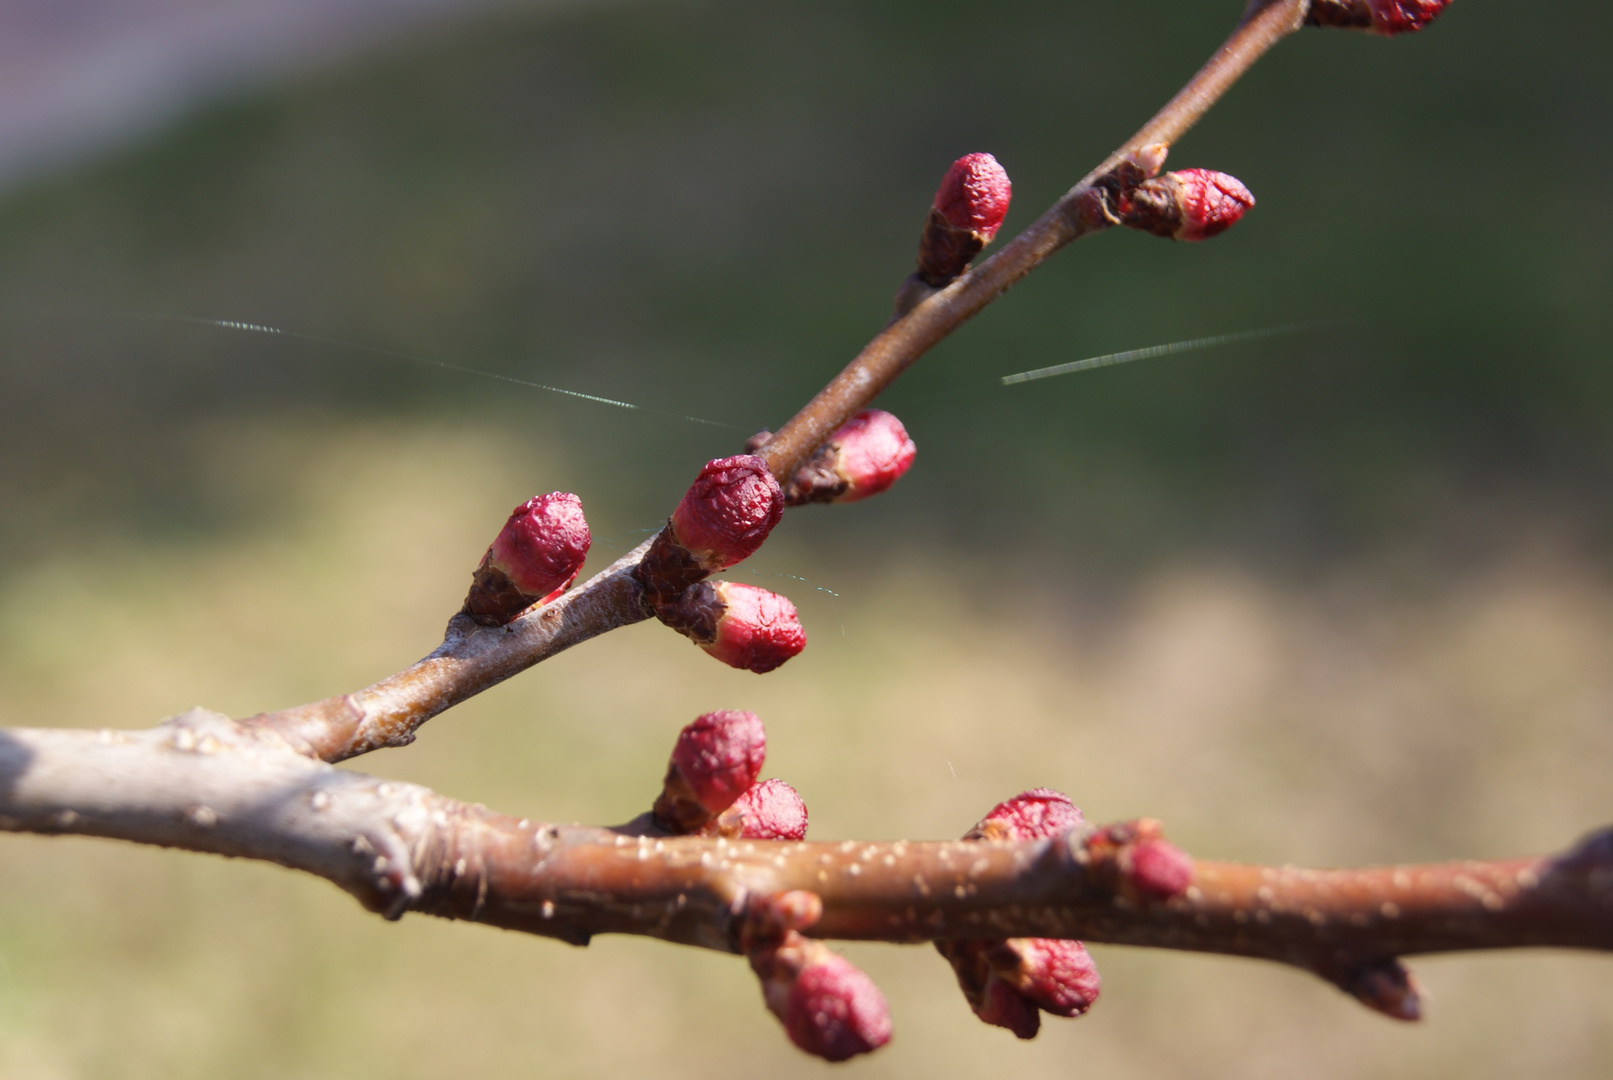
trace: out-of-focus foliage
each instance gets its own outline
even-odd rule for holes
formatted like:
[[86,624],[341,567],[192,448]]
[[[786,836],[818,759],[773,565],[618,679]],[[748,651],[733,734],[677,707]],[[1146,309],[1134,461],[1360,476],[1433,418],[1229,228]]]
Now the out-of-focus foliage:
[[[657,626],[611,634],[433,722],[416,746],[356,763],[536,818],[620,821],[645,808],[678,727],[712,707],[752,708],[770,724],[770,768],[803,790],[819,837],[955,836],[1000,798],[1043,783],[1068,791],[1095,819],[1153,813],[1195,853],[1256,860],[1338,863],[1547,850],[1613,817],[1609,459],[1613,387],[1602,298],[1611,283],[1606,9],[1582,2],[1540,8],[1460,3],[1427,33],[1391,42],[1315,31],[1283,45],[1177,150],[1172,162],[1234,172],[1261,201],[1234,231],[1193,248],[1115,233],[1063,253],[918,366],[885,400],[919,442],[918,465],[893,491],[865,504],[797,510],[738,576],[791,594],[811,637],[807,652],[765,679],[724,669]],[[533,492],[581,494],[604,561],[658,523],[702,462],[788,415],[882,323],[939,175],[963,151],[993,151],[1016,181],[1008,232],[1025,224],[1166,98],[1219,39],[1238,4],[1183,0],[1163,7],[1064,3],[954,4],[628,3],[498,21],[210,110],[145,147],[9,195],[0,218],[0,723],[142,726],[195,703],[244,714],[363,685],[429,649],[503,515]],[[585,950],[412,918],[388,927],[327,886],[274,869],[88,842],[0,837],[0,1076],[694,1075],[811,1072],[766,1016],[743,963],[643,942],[604,940]],[[1421,962],[1435,996],[1428,1026],[1399,1029],[1299,975],[1243,962],[1100,949],[1106,995],[1087,1019],[1052,1025],[1029,1047],[976,1023],[930,950],[855,949],[892,998],[897,1040],[858,1069],[894,1076],[1022,1071],[1024,1075],[1602,1076],[1613,1057],[1613,969],[1601,958],[1524,955]],[[997,376],[1132,346],[1333,316],[1362,317],[1320,331],[1005,389]],[[358,342],[734,424],[732,431],[597,405],[317,342],[165,321],[170,316],[234,319]]]

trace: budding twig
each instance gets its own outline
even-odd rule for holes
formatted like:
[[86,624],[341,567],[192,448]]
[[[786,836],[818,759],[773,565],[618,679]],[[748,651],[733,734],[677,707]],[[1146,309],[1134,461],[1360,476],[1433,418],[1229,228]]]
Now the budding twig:
[[1317,974],[1371,1005],[1400,1016],[1413,1016],[1415,997],[1397,962],[1401,956],[1462,950],[1549,946],[1613,951],[1613,827],[1594,834],[1562,856],[1320,871],[1193,860],[1186,887],[1163,900],[1138,882],[1137,848],[1158,830],[1147,823],[1070,832],[1031,841],[822,843],[632,836],[613,830],[531,822],[453,800],[415,785],[377,779],[316,762],[270,731],[198,710],[143,732],[16,730],[0,733],[0,829],[99,836],[269,861],[324,877],[390,918],[413,911],[530,932],[581,944],[598,933],[628,933],[738,953],[752,906],[793,890],[816,895],[822,912],[803,932],[819,938],[910,942],[1015,938],[1061,938],[1245,956],[1283,962]]

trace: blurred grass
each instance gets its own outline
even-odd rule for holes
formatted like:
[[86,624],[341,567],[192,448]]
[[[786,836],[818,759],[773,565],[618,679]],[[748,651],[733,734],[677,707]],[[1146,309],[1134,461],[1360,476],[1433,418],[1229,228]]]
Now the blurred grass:
[[[569,653],[433,722],[416,746],[358,764],[513,812],[560,820],[622,821],[652,796],[677,726],[713,706],[755,708],[770,725],[770,769],[801,787],[821,837],[955,836],[1005,794],[1045,783],[1070,792],[1095,818],[1156,814],[1195,853],[1248,860],[1338,863],[1548,851],[1613,818],[1613,604],[1609,536],[1608,166],[1605,8],[1576,2],[1532,13],[1465,3],[1416,40],[1303,35],[1268,59],[1176,156],[1238,173],[1262,200],[1239,230],[1200,248],[1105,235],[1064,254],[929,357],[889,397],[921,445],[918,467],[891,496],[852,507],[800,511],[740,573],[798,601],[813,648],[766,680],[719,668],[658,627],[635,627]],[[420,354],[752,428],[780,421],[878,327],[938,173],[962,151],[992,149],[1017,180],[1011,227],[1021,226],[1167,96],[1218,38],[1231,12],[1186,0],[1142,19],[1131,5],[968,4],[620,4],[557,17],[517,16],[208,111],[144,148],[12,194],[0,217],[0,722],[139,726],[197,703],[241,715],[365,684],[429,649],[500,516],[533,491],[576,490],[589,508],[599,566],[661,519],[701,459],[732,450],[740,433],[593,406],[323,345],[156,320],[167,315],[243,319]],[[329,887],[270,868],[92,843],[10,837],[0,847],[0,1077],[747,1075],[817,1072],[782,1040],[741,962],[634,940],[583,950],[416,918],[385,926]],[[1238,1076],[1603,1076],[1613,1056],[1613,971],[1604,959],[1533,954],[1418,962],[1434,994],[1429,1025],[1399,1029],[1299,975],[1243,962],[1104,949],[1105,1000],[1025,1046],[972,1021],[939,960],[921,949],[853,948],[892,998],[898,1041],[854,1069],[874,1075],[981,1073]],[[1114,349],[1340,313],[1370,319],[1336,331],[998,390],[996,376]]]

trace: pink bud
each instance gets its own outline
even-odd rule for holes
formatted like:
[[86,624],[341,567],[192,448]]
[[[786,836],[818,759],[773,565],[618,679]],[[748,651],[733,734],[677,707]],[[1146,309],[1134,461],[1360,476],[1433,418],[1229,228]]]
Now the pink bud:
[[760,673],[770,672],[803,650],[806,640],[795,606],[787,598],[758,587],[735,582],[719,581],[710,583],[723,612],[716,620],[714,640],[700,645],[705,651],[730,666]]
[[973,153],[958,159],[947,172],[933,201],[921,239],[916,277],[931,288],[943,287],[964,270],[970,261],[999,231],[1010,204],[1011,184],[1005,171],[991,154]]
[[989,243],[998,232],[1009,208],[1011,197],[1011,183],[1007,173],[992,154],[986,153],[970,153],[956,160],[949,169],[940,186],[932,204],[953,228],[977,234],[983,243]]
[[973,839],[1016,840],[1038,839],[1057,835],[1081,826],[1084,820],[1080,810],[1064,795],[1051,789],[1037,788],[1020,794],[999,804],[986,816],[966,838]]
[[774,778],[753,785],[742,793],[720,820],[723,834],[747,839],[770,840],[804,840],[808,825],[807,809],[799,793],[787,782]]
[[1098,997],[1101,987],[1101,979],[1096,966],[1083,944],[1078,941],[1062,939],[1011,939],[1006,943],[1020,956],[1017,970],[996,973],[1008,981],[1033,1005],[1054,1015],[1072,1017],[1084,1014]]
[[1443,12],[1450,0],[1313,0],[1306,21],[1315,25],[1368,30],[1386,37],[1420,30]]
[[475,574],[465,609],[483,625],[503,625],[534,603],[545,603],[560,595],[576,577],[590,548],[591,536],[577,495],[559,492],[535,497],[515,509],[489,548]]
[[713,814],[720,813],[755,783],[765,758],[766,738],[763,724],[755,714],[747,711],[725,710],[703,714],[681,731],[671,757],[671,764],[680,774],[701,806]]
[[1187,854],[1166,840],[1158,838],[1144,838],[1131,846],[1129,876],[1140,892],[1151,899],[1167,899],[1185,892],[1191,883],[1193,875],[1193,861]]
[[789,988],[781,1017],[790,1040],[803,1051],[836,1063],[878,1049],[889,1041],[892,1028],[887,1002],[873,980],[843,957],[823,947],[800,971]]
[[783,492],[762,458],[750,454],[708,461],[672,515],[671,526],[678,542],[710,573],[738,563],[759,548],[783,514]]
[[1166,175],[1175,178],[1180,187],[1179,202],[1182,208],[1182,225],[1175,235],[1177,239],[1188,241],[1201,240],[1220,233],[1238,221],[1248,209],[1254,206],[1255,200],[1245,185],[1228,174],[1202,169],[1188,169]]
[[1121,197],[1118,208],[1119,219],[1126,226],[1187,242],[1202,240],[1220,233],[1238,221],[1256,202],[1246,186],[1228,174],[1202,169],[1186,169],[1165,174],[1137,185]]
[[798,505],[809,502],[851,502],[884,492],[909,469],[916,454],[916,446],[899,420],[884,410],[863,410],[838,429],[830,439],[792,479],[786,494],[787,505]]

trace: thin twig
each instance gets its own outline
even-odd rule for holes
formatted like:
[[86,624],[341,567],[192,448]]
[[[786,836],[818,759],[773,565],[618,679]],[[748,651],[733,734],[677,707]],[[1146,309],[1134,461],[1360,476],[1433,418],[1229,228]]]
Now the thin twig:
[[884,329],[813,400],[777,431],[761,451],[774,475],[785,483],[835,430],[872,401],[922,355],[1072,240],[1110,226],[1096,183],[1143,146],[1174,143],[1273,45],[1302,26],[1309,0],[1256,0],[1225,44],[1149,122],[1026,229],[985,262],[919,303]]
[[[1300,26],[1309,0],[1256,0],[1226,43],[1152,120],[996,255],[919,304],[876,336],[834,380],[775,434],[761,450],[773,474],[784,483],[839,426],[864,407],[925,352],[1071,240],[1112,224],[1101,190],[1094,186],[1140,147],[1177,140],[1270,47]],[[644,618],[631,572],[649,546],[647,542],[563,598],[498,629],[481,628],[462,616],[451,621],[443,645],[418,663],[361,691],[255,717],[253,721],[277,731],[322,760],[338,761],[388,746],[407,745],[426,720],[578,642]]]

